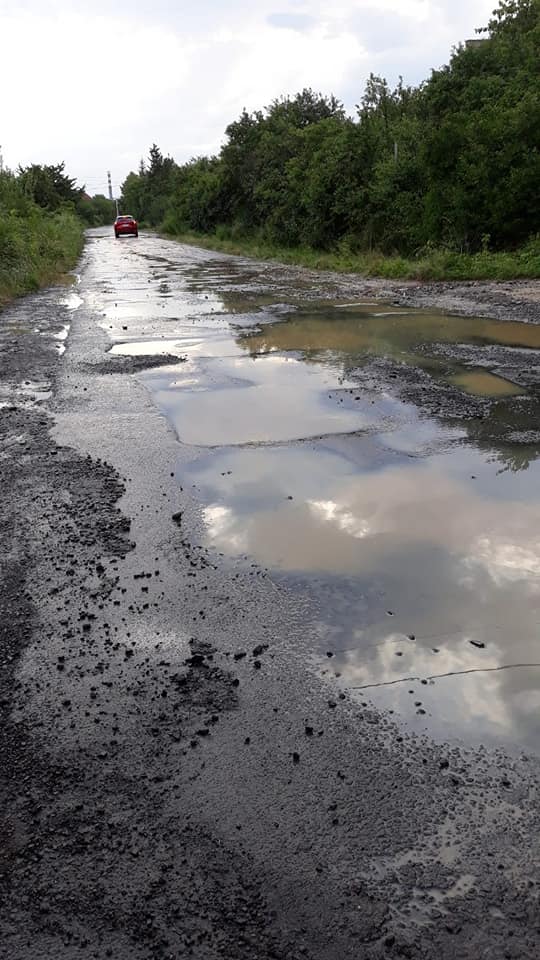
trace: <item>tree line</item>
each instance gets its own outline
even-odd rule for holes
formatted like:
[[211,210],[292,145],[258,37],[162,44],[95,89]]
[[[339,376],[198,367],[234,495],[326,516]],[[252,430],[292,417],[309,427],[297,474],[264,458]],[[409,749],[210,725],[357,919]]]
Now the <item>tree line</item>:
[[14,172],[6,168],[0,172],[0,202],[5,216],[7,210],[22,217],[27,216],[38,209],[47,213],[56,213],[62,209],[72,211],[90,226],[97,226],[112,222],[114,218],[115,204],[102,195],[88,196],[84,187],[77,186],[76,180],[67,175],[64,162],[50,165],[32,164],[26,167],[21,166]]
[[232,238],[259,238],[281,246],[332,250],[341,244],[358,251],[374,250],[411,256],[438,247],[459,251],[510,250],[525,244],[540,228],[540,0],[502,0],[476,41],[456,47],[448,63],[415,88],[400,81],[393,90],[384,78],[371,74],[355,115],[350,117],[336,98],[306,89],[294,96],[277,99],[265,109],[242,115],[227,127],[225,141],[218,155],[178,164],[153,144],[148,160],[126,178],[122,190],[124,211],[172,233],[198,232]]

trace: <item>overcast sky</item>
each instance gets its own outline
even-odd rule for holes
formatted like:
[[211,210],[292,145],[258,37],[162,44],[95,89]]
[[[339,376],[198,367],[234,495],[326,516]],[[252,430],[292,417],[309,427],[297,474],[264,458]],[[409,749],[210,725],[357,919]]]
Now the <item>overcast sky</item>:
[[282,94],[293,94],[306,86],[338,96],[352,113],[371,70],[394,82],[401,73],[407,83],[417,83],[428,76],[431,68],[447,62],[452,46],[473,35],[475,27],[485,25],[497,0],[211,0],[0,0],[0,142],[5,165],[65,162],[69,173],[93,193],[106,191],[106,170],[111,169],[115,191],[154,141],[178,161],[218,151],[227,123],[236,118],[244,106],[249,110],[260,108]]

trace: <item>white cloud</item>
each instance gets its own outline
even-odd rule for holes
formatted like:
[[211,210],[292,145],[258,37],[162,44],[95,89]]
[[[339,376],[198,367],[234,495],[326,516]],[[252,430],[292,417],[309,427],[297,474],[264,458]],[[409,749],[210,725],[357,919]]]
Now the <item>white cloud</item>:
[[342,97],[351,110],[358,101],[370,69],[387,75],[392,81],[402,72],[406,81],[417,82],[448,57],[450,48],[487,20],[494,0],[379,0],[339,0],[333,6],[321,0],[281,0],[274,4],[264,0],[232,0],[226,6],[216,0],[202,0],[197,4],[167,0],[134,0],[129,4],[111,0],[0,0],[0,85],[4,92],[0,122],[0,140],[7,164],[66,161],[69,172],[88,184],[91,191],[106,187],[106,169],[111,169],[117,186],[154,140],[179,160],[218,149],[225,127],[245,107],[250,110],[264,106],[281,94],[294,93],[306,86]]

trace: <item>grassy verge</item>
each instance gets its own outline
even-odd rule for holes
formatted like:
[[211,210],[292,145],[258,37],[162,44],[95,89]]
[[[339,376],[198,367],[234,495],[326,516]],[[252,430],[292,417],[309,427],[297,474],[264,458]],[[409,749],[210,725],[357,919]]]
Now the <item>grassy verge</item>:
[[292,248],[279,247],[260,240],[247,238],[232,239],[218,233],[206,234],[188,232],[169,234],[179,241],[233,254],[246,255],[263,260],[275,260],[283,263],[304,266],[312,269],[361,274],[366,277],[380,277],[390,279],[409,279],[423,281],[435,280],[442,281],[471,280],[507,280],[527,278],[540,278],[540,238],[532,239],[528,245],[516,251],[494,253],[485,251],[474,254],[459,253],[446,250],[433,250],[413,259],[399,256],[386,256],[378,252],[354,253],[344,243],[334,252],[321,252],[308,247]]
[[21,216],[14,212],[0,211],[0,306],[13,298],[32,291],[58,280],[75,265],[82,249],[84,240],[84,225],[72,211],[66,209],[52,215],[34,208],[30,215]]

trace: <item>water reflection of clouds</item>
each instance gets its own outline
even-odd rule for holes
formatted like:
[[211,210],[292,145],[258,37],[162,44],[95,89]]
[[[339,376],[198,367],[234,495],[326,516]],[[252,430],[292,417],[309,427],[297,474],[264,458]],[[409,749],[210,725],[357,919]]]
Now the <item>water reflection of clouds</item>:
[[274,355],[254,358],[227,356],[200,362],[199,373],[207,388],[194,392],[186,389],[181,395],[164,382],[160,373],[148,373],[145,378],[159,405],[173,423],[181,440],[194,445],[219,446],[226,444],[269,443],[363,430],[374,426],[375,418],[370,409],[362,411],[349,400],[340,403],[328,396],[328,391],[351,387],[337,371],[321,366],[310,366],[295,358]]
[[[281,471],[289,451],[282,449],[257,454],[256,463],[248,450],[240,453],[240,465],[233,456],[221,460],[242,477],[218,484],[220,495],[229,511],[226,529],[209,521],[210,532],[223,548],[230,547],[229,537],[237,527],[253,552],[270,565],[276,562],[275,545],[280,555],[283,538],[292,548],[284,562],[286,569],[317,569],[334,573],[339,568],[352,573],[375,569],[383,554],[412,544],[432,545],[453,556],[473,580],[481,567],[499,587],[503,582],[536,578],[540,572],[540,500],[525,502],[483,497],[480,487],[448,474],[436,464],[416,463],[355,475],[339,455],[309,451],[296,458],[302,475]],[[306,538],[295,547],[290,543],[292,530],[302,530]],[[353,543],[354,553],[347,549],[347,540],[370,540],[369,550]],[[202,483],[215,485],[214,470],[198,474]],[[341,558],[336,569],[331,544],[340,541]],[[294,494],[294,507],[286,498]],[[538,582],[532,579],[531,586],[536,590]]]
[[482,564],[497,585],[502,586],[506,581],[525,580],[529,581],[529,586],[532,593],[540,593],[540,579],[529,579],[540,577],[540,539],[537,532],[531,531],[531,543],[526,546],[507,541],[502,538],[497,543],[491,535],[480,535],[472,546],[471,554],[467,559],[467,563],[473,571],[476,564]]
[[342,508],[336,503],[332,501],[313,500],[307,502],[308,507],[315,515],[317,519],[321,519],[326,522],[335,523],[338,528],[355,538],[360,538],[368,536],[371,531],[370,525],[367,521],[356,516],[352,512]]
[[[394,708],[421,724],[457,730],[471,724],[479,735],[507,737],[519,727],[523,743],[536,736],[535,710],[540,702],[540,669],[491,672],[502,665],[536,662],[540,617],[540,499],[519,500],[486,494],[481,483],[470,478],[470,464],[464,461],[462,475],[447,473],[445,460],[417,461],[358,474],[344,458],[322,450],[279,449],[221,454],[199,471],[197,481],[213,496],[205,514],[209,538],[217,549],[233,555],[248,554],[304,584],[317,583],[313,598],[320,601],[320,634],[335,653],[332,665],[350,686],[391,683],[404,677],[437,678],[428,684],[406,683],[366,690],[363,695]],[[480,669],[486,672],[443,678],[438,675]],[[414,704],[418,699],[428,713],[416,716]]]
[[[479,663],[479,652],[468,646],[466,636],[457,648],[442,646],[437,654],[419,645],[404,649],[405,645],[401,636],[392,643],[389,638],[375,648],[350,651],[340,661],[340,670],[349,687],[363,687],[362,696],[372,696],[374,688],[370,688],[370,684],[391,683],[409,677],[414,679],[403,681],[403,688],[398,695],[402,699],[404,691],[409,701],[409,710],[419,702],[426,708],[435,703],[441,719],[447,712],[455,710],[455,690],[446,691],[437,678],[424,684],[413,678],[423,679],[477,668]],[[468,720],[482,717],[499,725],[508,725],[510,719],[506,705],[500,703],[498,693],[500,683],[497,673],[471,674],[472,682],[459,689],[458,697],[462,702],[460,709],[465,710]],[[496,668],[499,664],[499,655],[497,649],[483,655],[481,663],[483,668]],[[404,654],[400,657],[396,657],[396,648]]]
[[[419,729],[429,729],[444,739],[454,735],[481,740],[514,740],[538,750],[540,691],[540,670],[519,668],[515,670],[498,671],[501,649],[477,651],[467,649],[465,636],[459,648],[441,647],[438,654],[430,656],[429,651],[418,649],[411,654],[408,663],[397,657],[390,644],[377,649],[372,659],[365,657],[368,652],[363,648],[348,652],[346,657],[339,658],[339,671],[347,687],[358,688],[353,694],[360,700],[368,700],[376,705],[394,710]],[[426,684],[420,681],[428,677],[434,677]]]
[[229,507],[213,504],[204,508],[203,517],[208,529],[210,540],[221,549],[226,542],[229,553],[244,553],[248,548],[248,540],[247,531],[239,527],[233,510]]

